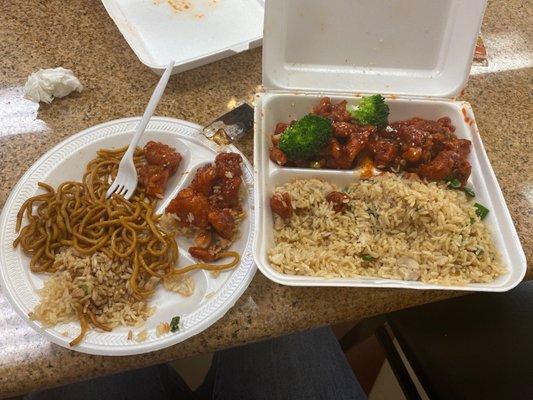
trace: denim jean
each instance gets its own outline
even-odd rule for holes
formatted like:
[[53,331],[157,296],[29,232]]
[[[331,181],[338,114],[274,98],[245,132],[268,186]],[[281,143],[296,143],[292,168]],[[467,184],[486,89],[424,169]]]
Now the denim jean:
[[159,400],[201,400],[205,399],[226,400],[348,400],[361,400],[366,398],[329,326],[308,331],[261,342],[216,352],[204,382],[195,392],[191,391],[173,368],[165,364],[122,373],[29,394],[25,399],[34,400],[49,400],[53,399],[70,400],[109,400],[113,399],[142,400],[148,399]]

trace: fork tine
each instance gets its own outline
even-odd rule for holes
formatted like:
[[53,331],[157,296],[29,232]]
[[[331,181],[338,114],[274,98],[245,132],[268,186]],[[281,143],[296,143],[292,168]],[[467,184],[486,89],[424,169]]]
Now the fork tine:
[[110,198],[116,191],[118,187],[114,181],[109,188],[106,194],[106,198]]
[[120,195],[122,190],[123,190],[123,185],[119,184],[121,183],[116,183],[113,191],[110,196],[111,197],[116,194],[116,195]]
[[130,192],[130,189],[125,187],[124,192],[123,191],[122,195],[127,201],[129,197],[128,196]]

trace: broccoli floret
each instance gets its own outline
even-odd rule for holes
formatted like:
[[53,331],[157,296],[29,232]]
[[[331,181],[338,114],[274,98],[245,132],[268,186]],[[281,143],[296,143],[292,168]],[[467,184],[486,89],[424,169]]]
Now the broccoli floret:
[[385,128],[388,124],[389,106],[385,103],[385,99],[379,94],[363,97],[359,104],[356,107],[352,106],[348,106],[348,111],[351,117],[359,123],[363,125],[374,125],[380,129]]
[[328,142],[332,134],[331,120],[315,115],[310,114],[291,124],[284,132],[281,136],[279,143],[279,147],[291,161],[308,159],[317,154]]

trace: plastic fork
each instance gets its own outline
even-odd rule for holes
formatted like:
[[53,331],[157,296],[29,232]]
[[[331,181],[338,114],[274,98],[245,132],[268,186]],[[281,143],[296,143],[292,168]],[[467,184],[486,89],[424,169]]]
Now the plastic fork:
[[106,197],[110,198],[114,193],[122,196],[128,200],[134,193],[138,183],[138,175],[134,164],[133,157],[136,147],[141,137],[144,132],[149,121],[152,116],[159,101],[165,89],[174,65],[174,61],[171,61],[161,77],[151,97],[141,120],[137,126],[135,133],[130,143],[128,148],[120,162],[118,172],[116,177],[106,193]]

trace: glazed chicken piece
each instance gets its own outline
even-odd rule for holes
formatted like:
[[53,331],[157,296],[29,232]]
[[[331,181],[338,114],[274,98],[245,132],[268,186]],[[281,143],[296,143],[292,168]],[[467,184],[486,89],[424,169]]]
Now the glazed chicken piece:
[[170,203],[166,209],[166,212],[173,213],[179,218],[179,222],[181,226],[188,226],[193,225],[199,228],[204,229],[209,226],[208,217],[211,207],[208,199],[205,195],[190,188],[185,188],[180,191],[176,197]]
[[174,174],[177,170],[182,159],[181,155],[177,152],[171,147],[164,144],[158,142],[150,141],[145,145],[144,150],[146,159],[148,164],[155,165],[159,165],[168,171],[170,175]]
[[333,135],[338,138],[347,138],[352,134],[357,132],[358,128],[353,124],[349,122],[333,122],[332,125]]
[[350,136],[344,145],[342,144],[335,138],[330,139],[329,148],[328,147],[329,155],[327,162],[328,167],[339,169],[348,169],[352,168],[354,162],[358,155],[368,142],[368,138],[370,134],[370,130],[359,130],[350,134]]
[[431,145],[430,149],[432,157],[434,157],[440,153],[441,151],[446,150],[448,146],[449,138],[448,136],[444,134],[439,133],[437,134],[432,135],[431,140]]
[[144,146],[144,153],[147,163],[138,169],[138,177],[140,184],[146,188],[148,194],[162,199],[168,179],[171,175],[175,173],[181,161],[182,156],[172,148],[164,144],[158,142],[150,141]]
[[424,154],[422,147],[408,147],[402,152],[401,157],[408,163],[415,164],[419,162],[420,162]]
[[368,147],[370,151],[373,156],[374,162],[377,168],[385,168],[393,165],[398,155],[398,149],[396,144],[387,140],[378,140],[369,142]]
[[208,248],[212,241],[212,235],[210,231],[206,230],[202,231],[201,231],[195,236],[194,241],[195,245],[198,247],[204,248]]
[[428,132],[421,130],[414,126],[403,126],[397,130],[397,135],[401,142],[405,147],[421,147],[425,145],[430,137],[430,135]]
[[336,158],[332,157],[329,157],[326,161],[326,166],[329,168],[346,170],[351,168],[352,166],[353,159],[350,159],[346,153],[343,148],[341,151],[340,156]]
[[144,186],[148,194],[162,199],[164,193],[169,176],[169,171],[160,165],[156,165],[144,164],[138,171],[138,177],[140,184]]
[[285,192],[283,193],[274,193],[270,200],[270,205],[273,213],[277,214],[281,217],[285,219],[289,219],[293,216],[293,211],[291,199],[290,194]]
[[432,145],[431,137],[428,133],[410,125],[406,125],[398,127],[397,132],[401,149],[401,157],[406,163],[415,164],[428,161],[431,156],[430,149]]
[[332,106],[331,101],[329,97],[325,97],[320,100],[319,104],[314,107],[313,109],[313,113],[320,116],[327,117],[331,114],[332,108]]
[[408,120],[403,121],[399,121],[391,124],[391,128],[397,129],[402,126],[410,126],[414,127],[431,135],[439,133],[444,134],[448,136],[455,131],[455,127],[451,124],[451,120],[447,117],[440,118],[437,121],[424,119],[419,117],[415,117]]
[[327,149],[326,154],[327,155],[331,156],[333,159],[337,159],[341,157],[342,155],[342,147],[339,141],[335,138],[331,138]]
[[[429,180],[437,180],[451,178],[455,178],[459,180],[464,187],[471,172],[471,166],[467,159],[470,152],[471,142],[465,139],[459,139],[454,136],[447,137],[443,134],[436,134],[432,136],[432,147],[430,152],[434,154],[434,158],[429,163],[420,165],[420,175]],[[444,175],[446,171],[449,175]],[[440,176],[445,176],[442,178],[437,178]],[[451,164],[451,172],[449,169]]]
[[199,259],[205,262],[212,262],[217,260],[218,259],[217,254],[205,248],[199,247],[190,247],[188,250],[190,255],[195,258]]
[[240,209],[239,194],[240,186],[242,181],[241,156],[235,153],[219,153],[215,159],[214,163],[205,165],[198,169],[189,187],[182,189],[167,207],[166,212],[173,213],[178,217],[181,226],[193,226],[198,228],[194,241],[195,245],[189,248],[189,252],[193,257],[206,262],[217,261],[219,245],[213,247],[217,234],[222,241],[228,241],[232,239],[236,230],[236,223],[231,208]]
[[453,176],[460,181],[462,186],[465,186],[471,173],[471,164],[465,159],[467,158],[459,158],[459,160],[455,162],[454,170],[454,174]]
[[208,214],[208,220],[220,237],[228,240],[232,239],[235,228],[235,224],[233,216],[229,209],[224,209],[220,210],[216,210],[212,211]]
[[318,105],[313,108],[313,114],[328,118],[329,118],[334,122],[350,122],[351,120],[350,115],[346,109],[347,102],[348,101],[344,100],[336,104],[332,104],[330,97],[325,97],[320,100]]
[[286,130],[289,125],[290,124],[283,123],[279,122],[281,123],[277,123],[275,129],[275,135],[277,135],[281,134]]
[[239,208],[240,204],[240,198],[239,194],[240,190],[240,186],[242,181],[242,177],[235,177],[231,178],[226,178],[220,179],[217,183],[217,189],[213,196],[215,205],[218,208]]
[[201,167],[197,169],[196,173],[189,187],[207,196],[211,195],[213,191],[213,187],[217,179],[217,170],[213,164],[209,164]]
[[466,156],[470,153],[470,147],[471,141],[463,139],[459,139],[454,136],[447,135],[442,133],[438,133],[431,136],[431,152],[434,157],[442,151],[449,150],[459,153]]
[[469,140],[463,139],[452,138],[441,143],[443,150],[449,150],[453,151],[457,153],[462,157],[466,157],[470,154],[471,143]]
[[344,148],[337,139],[331,137],[328,149],[329,155],[326,160],[327,167],[337,169],[349,169],[351,166],[353,160],[350,160],[345,153]]
[[358,134],[353,134],[346,144],[342,145],[337,139],[333,138],[330,141],[327,151],[329,155],[326,160],[326,164],[329,168],[340,169],[350,169],[355,159],[363,146],[359,138],[354,135]]
[[333,210],[336,212],[342,212],[346,210],[349,199],[348,195],[346,193],[335,191],[329,193],[326,197],[326,201],[330,203],[332,203]]
[[347,102],[348,101],[344,100],[332,106],[331,114],[330,117],[333,122],[349,122],[351,121],[351,117],[349,113],[346,108]]
[[455,132],[455,127],[452,123],[450,118],[448,117],[442,117],[437,120],[437,121],[441,126],[442,128],[451,133]]
[[452,176],[452,172],[454,168],[455,164],[459,158],[458,154],[452,151],[442,151],[432,160],[426,164],[421,165],[419,169],[419,173],[420,177],[433,181],[443,180]]
[[235,153],[219,153],[215,159],[215,164],[217,171],[218,177],[223,178],[227,178],[242,177],[242,171],[241,166],[242,158],[239,154]]
[[[271,159],[275,162],[279,164],[280,163],[279,159],[284,156],[285,160],[281,165],[285,164],[287,161],[285,154],[278,148],[277,147],[281,138],[282,135],[289,125],[285,123],[278,123],[275,128],[275,132],[274,133],[271,137],[271,141],[274,148],[270,148],[271,155]],[[275,149],[276,149],[280,152],[278,154],[274,154],[274,158],[271,152]],[[278,158],[278,161],[275,159]]]
[[285,165],[288,161],[287,157],[283,151],[277,147],[271,147],[269,151],[269,155],[271,160],[277,164],[281,166]]
[[375,131],[375,127],[370,127],[358,131],[351,134],[345,146],[347,156],[353,160],[354,160],[365,147],[369,141],[369,137]]

